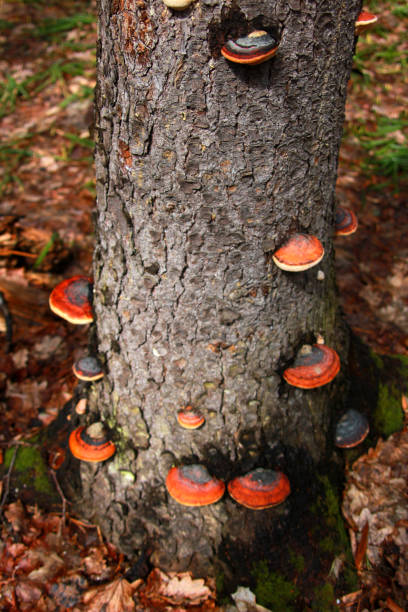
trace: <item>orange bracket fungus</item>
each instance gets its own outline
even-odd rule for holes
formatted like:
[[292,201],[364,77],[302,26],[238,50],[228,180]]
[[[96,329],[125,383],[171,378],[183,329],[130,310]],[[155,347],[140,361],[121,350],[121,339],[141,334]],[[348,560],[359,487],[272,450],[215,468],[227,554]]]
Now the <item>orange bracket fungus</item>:
[[369,432],[369,424],[367,418],[359,412],[353,409],[349,409],[341,418],[337,424],[335,432],[335,445],[341,448],[353,448],[362,442],[367,436]]
[[221,49],[221,54],[228,60],[235,63],[250,65],[255,65],[264,62],[273,56],[276,52],[279,45],[278,36],[275,37],[263,30],[258,30],[252,32],[246,36],[233,40],[229,40]]
[[104,429],[102,423],[98,422],[91,425],[86,429],[82,426],[72,431],[69,437],[69,447],[73,456],[83,461],[90,462],[101,462],[107,460],[114,454],[116,449],[114,443],[110,441],[107,437]]
[[82,276],[75,276],[71,278],[63,281],[56,286],[50,294],[49,303],[51,310],[59,316],[74,324],[86,324],[93,321],[92,304],[92,296],[93,286],[90,278]]
[[85,381],[96,381],[102,378],[104,375],[101,364],[97,357],[90,355],[81,358],[76,361],[73,365],[73,372],[78,379]]
[[178,503],[187,506],[205,506],[219,501],[223,496],[225,489],[225,484],[220,480],[210,475],[205,467],[198,464],[184,466],[174,467],[169,470],[166,480],[166,486],[169,493]]
[[194,409],[190,406],[186,406],[186,407],[179,410],[177,416],[177,420],[180,426],[186,429],[196,429],[202,426],[205,421],[204,417],[201,413]]
[[367,29],[372,25],[378,21],[378,17],[375,15],[367,11],[362,11],[359,15],[355,23],[355,34],[358,35]]
[[335,235],[351,235],[357,230],[358,226],[358,222],[357,217],[354,212],[349,209],[339,206],[336,212],[335,219]]
[[257,468],[243,476],[237,477],[228,483],[228,492],[233,499],[240,504],[252,509],[264,509],[275,506],[283,502],[291,492],[289,479],[284,473],[275,471],[270,469]]
[[314,266],[320,262],[324,255],[324,249],[321,243],[317,237],[299,233],[292,236],[273,254],[273,260],[276,265],[283,270],[293,272],[304,271]]
[[299,352],[292,367],[286,369],[283,374],[283,377],[288,384],[304,389],[310,389],[322,386],[332,381],[338,373],[340,369],[340,358],[335,350],[321,343],[311,345],[304,345]]

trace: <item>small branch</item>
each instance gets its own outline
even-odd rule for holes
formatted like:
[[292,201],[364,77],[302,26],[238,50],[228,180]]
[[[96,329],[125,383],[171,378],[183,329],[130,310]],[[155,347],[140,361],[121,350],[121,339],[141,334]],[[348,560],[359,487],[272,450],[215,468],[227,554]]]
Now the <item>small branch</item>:
[[14,446],[13,450],[13,454],[10,463],[9,468],[5,477],[4,478],[5,489],[0,504],[0,517],[1,515],[9,493],[10,481],[11,474],[14,466],[18,449],[18,446]]
[[6,300],[3,293],[0,290],[0,310],[2,311],[4,318],[6,329],[6,353],[10,352],[12,341],[12,320],[9,308]]
[[54,469],[50,468],[49,472],[50,471],[62,503],[62,520],[59,526],[58,533],[58,537],[60,538],[62,533],[62,529],[65,524],[66,520],[66,509],[68,501],[64,494],[57,478],[56,473]]

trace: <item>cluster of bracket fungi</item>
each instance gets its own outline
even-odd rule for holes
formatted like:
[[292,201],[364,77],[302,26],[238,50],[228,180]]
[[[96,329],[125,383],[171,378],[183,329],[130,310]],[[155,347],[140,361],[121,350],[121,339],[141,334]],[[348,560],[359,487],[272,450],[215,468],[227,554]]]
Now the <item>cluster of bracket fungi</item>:
[[[229,495],[238,503],[248,508],[257,510],[273,507],[283,502],[290,493],[290,482],[284,473],[270,469],[257,468],[244,475],[235,478],[227,484]],[[225,483],[209,474],[205,466],[198,464],[171,467],[166,478],[166,487],[170,496],[180,504],[187,506],[205,506],[219,501],[225,493]],[[303,345],[292,366],[283,371],[283,378],[290,385],[303,389],[314,389],[330,383],[340,371],[340,359],[335,350],[325,345],[323,339],[319,336],[315,345]],[[86,324],[93,321],[92,301],[93,285],[90,277],[76,276],[59,283],[51,293],[49,303],[52,311],[73,324]],[[277,53],[280,38],[275,31],[256,30],[242,37],[227,41],[220,52],[228,61],[245,65],[256,65],[267,61]],[[291,236],[273,255],[273,261],[281,269],[288,272],[302,272],[318,264],[324,256],[324,248],[317,237],[300,233]],[[107,437],[103,424],[97,421],[87,427],[81,426],[73,430],[69,437],[69,447],[73,455],[80,460],[90,462],[103,462],[115,454],[115,444]],[[336,426],[335,443],[339,448],[351,448],[362,442],[369,432],[369,425],[365,416],[352,408],[343,415]],[[78,379],[87,383],[99,380],[105,375],[100,362],[96,355],[87,355],[77,360],[73,366],[73,372]],[[354,211],[338,206],[335,218],[335,235],[340,236],[350,235],[356,231],[358,224]],[[177,421],[181,427],[191,430],[200,428],[205,422],[204,416],[190,405],[178,410]],[[355,23],[356,36],[377,21],[377,17],[363,10]],[[195,0],[163,0],[165,5],[177,11],[186,9]],[[77,414],[83,414],[84,409],[80,409],[78,404]],[[318,277],[324,279],[324,274],[319,270]]]

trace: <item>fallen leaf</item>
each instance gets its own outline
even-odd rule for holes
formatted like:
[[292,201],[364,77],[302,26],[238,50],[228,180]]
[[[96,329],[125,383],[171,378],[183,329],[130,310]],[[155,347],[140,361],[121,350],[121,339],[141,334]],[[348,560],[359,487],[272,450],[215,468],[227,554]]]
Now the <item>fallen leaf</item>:
[[146,581],[146,587],[143,588],[143,594],[148,600],[160,602],[167,602],[173,605],[197,605],[202,604],[207,600],[213,598],[214,594],[203,579],[193,579],[189,572],[177,573],[172,572],[167,574],[156,568],[149,575]]
[[355,563],[357,571],[361,571],[362,564],[366,554],[368,539],[369,525],[367,521],[362,530],[362,534],[360,540],[358,544],[357,549],[355,556]]
[[256,603],[256,598],[254,593],[248,588],[243,587],[239,586],[236,591],[231,596],[234,601],[236,605],[236,609],[240,612],[271,612],[270,610]]
[[87,612],[101,612],[102,609],[105,612],[133,612],[136,608],[135,603],[132,596],[141,582],[141,579],[131,583],[122,578],[118,578],[108,584],[102,586],[89,589],[83,596],[83,602],[86,606]]
[[359,541],[355,554],[356,566],[361,568],[365,552],[373,571],[361,573],[362,583],[371,588],[377,583],[376,574],[385,575],[380,569],[389,551],[393,551],[393,558],[389,557],[389,561],[395,569],[395,578],[393,582],[394,595],[397,586],[404,592],[408,585],[407,571],[408,567],[408,535],[407,530],[408,516],[407,492],[408,488],[408,430],[393,433],[386,441],[380,439],[374,449],[370,449],[368,453],[357,460],[348,474],[343,501],[343,513],[353,530],[357,530]]
[[18,502],[10,503],[7,509],[4,513],[7,519],[11,524],[14,531],[19,532],[21,531],[26,517],[24,508],[20,500],[16,501]]

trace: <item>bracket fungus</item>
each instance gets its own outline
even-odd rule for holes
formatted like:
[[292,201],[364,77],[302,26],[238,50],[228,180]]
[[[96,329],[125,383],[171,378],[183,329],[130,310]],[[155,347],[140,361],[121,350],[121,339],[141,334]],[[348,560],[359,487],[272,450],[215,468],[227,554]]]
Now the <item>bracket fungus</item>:
[[341,448],[352,448],[360,444],[367,436],[369,432],[369,423],[366,417],[359,412],[353,409],[349,409],[341,418],[337,424],[335,432],[335,445]]
[[358,226],[358,222],[357,217],[353,211],[349,209],[339,206],[337,209],[335,216],[335,235],[339,236],[340,235],[344,236],[353,234],[357,230]]
[[318,264],[322,259],[324,255],[324,249],[320,241],[317,237],[305,234],[299,233],[291,236],[273,255],[273,260],[276,265],[283,270],[293,272],[297,272],[306,270]]
[[86,428],[83,426],[79,427],[71,432],[69,439],[69,447],[74,457],[83,461],[90,462],[101,462],[107,460],[115,453],[116,447],[107,437],[102,423],[97,422]]
[[192,408],[192,406],[187,406],[179,410],[177,414],[177,420],[180,426],[186,429],[194,430],[200,427],[204,424],[205,420],[204,416],[198,411]]
[[87,277],[78,275],[60,282],[52,291],[49,300],[49,305],[52,311],[59,316],[74,324],[86,324],[93,321],[92,300],[93,285],[91,279]]
[[337,352],[333,349],[321,343],[311,345],[304,345],[299,352],[292,367],[286,369],[283,374],[283,377],[287,383],[293,386],[304,389],[310,389],[322,386],[332,381],[338,373],[340,369],[340,360]]
[[179,11],[185,10],[189,6],[195,1],[193,0],[163,0],[163,3],[168,7],[174,10]]
[[243,476],[235,478],[228,483],[228,492],[233,499],[240,504],[252,509],[264,509],[275,506],[283,502],[291,492],[289,480],[285,474],[281,472],[262,468],[256,468]]
[[264,62],[271,58],[277,51],[279,44],[279,40],[264,30],[256,30],[243,37],[227,41],[225,45],[221,48],[221,54],[228,60],[235,63],[250,65],[256,65]]
[[367,29],[372,25],[378,21],[378,17],[372,13],[365,11],[361,11],[355,23],[355,34],[358,35]]
[[203,506],[215,503],[221,499],[225,490],[225,484],[220,480],[210,475],[204,466],[197,464],[177,467],[172,467],[169,471],[166,478],[166,486],[170,496],[182,505],[189,506]]
[[90,382],[100,380],[104,375],[101,364],[98,358],[92,355],[87,355],[77,360],[73,365],[73,372],[79,380],[88,381]]

